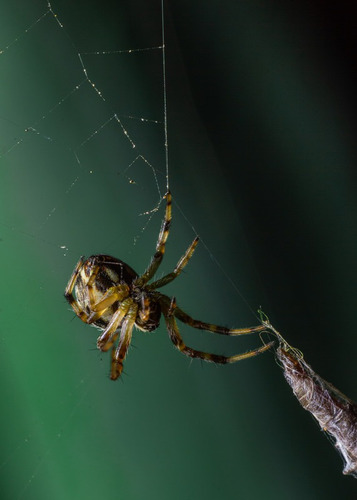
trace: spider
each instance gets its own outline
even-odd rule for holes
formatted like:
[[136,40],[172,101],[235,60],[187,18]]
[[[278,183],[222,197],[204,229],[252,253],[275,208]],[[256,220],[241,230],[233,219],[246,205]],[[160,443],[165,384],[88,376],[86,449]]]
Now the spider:
[[[156,245],[156,250],[149,265],[142,275],[138,275],[129,265],[118,259],[107,255],[93,255],[86,259],[81,257],[74,270],[65,291],[65,297],[78,317],[84,322],[95,326],[103,331],[97,340],[97,346],[102,352],[111,349],[111,364],[110,377],[113,381],[119,378],[123,369],[123,362],[130,345],[134,325],[142,331],[152,332],[158,328],[162,312],[170,338],[176,348],[189,357],[202,359],[209,362],[222,364],[231,363],[260,354],[270,348],[273,342],[242,354],[226,356],[203,352],[186,346],[177,327],[176,319],[195,328],[225,335],[240,335],[264,331],[264,325],[249,328],[231,329],[194,319],[177,306],[175,298],[170,298],[156,290],[177,278],[192,257],[199,240],[197,236],[181,258],[172,272],[149,284],[155,274],[163,259],[171,222],[171,212],[172,198],[170,192],[165,194],[166,202],[166,211]],[[119,343],[115,344],[119,336]]]

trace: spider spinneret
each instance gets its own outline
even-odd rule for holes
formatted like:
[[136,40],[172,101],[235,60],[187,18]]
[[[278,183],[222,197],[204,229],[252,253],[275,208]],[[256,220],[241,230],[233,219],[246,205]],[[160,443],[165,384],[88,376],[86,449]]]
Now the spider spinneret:
[[[165,194],[166,202],[166,211],[156,246],[156,251],[143,275],[138,275],[129,265],[118,259],[107,255],[94,255],[86,259],[81,257],[74,270],[65,291],[65,297],[78,317],[87,324],[91,324],[104,332],[97,338],[97,347],[104,352],[112,349],[110,378],[115,381],[122,373],[124,359],[131,341],[134,326],[143,331],[151,332],[158,328],[162,313],[165,319],[168,332],[173,343],[184,355],[220,364],[231,363],[254,356],[269,349],[273,342],[242,354],[230,356],[217,355],[196,350],[185,345],[178,328],[176,319],[194,328],[232,336],[264,331],[265,325],[247,328],[233,329],[207,323],[194,319],[177,306],[175,298],[170,298],[156,290],[174,280],[181,272],[193,255],[199,239],[196,237],[181,258],[172,272],[155,281],[150,283],[162,261],[171,223],[171,210],[172,200],[170,192]],[[119,337],[118,346],[114,345]]]

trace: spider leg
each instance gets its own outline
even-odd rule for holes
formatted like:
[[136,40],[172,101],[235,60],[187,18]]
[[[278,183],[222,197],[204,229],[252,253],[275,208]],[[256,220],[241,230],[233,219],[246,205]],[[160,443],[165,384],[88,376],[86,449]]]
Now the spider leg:
[[145,271],[140,277],[135,280],[138,286],[141,286],[145,284],[153,277],[162,261],[165,251],[165,246],[169,233],[171,222],[172,217],[171,213],[172,197],[170,192],[168,191],[165,196],[166,198],[166,206],[165,217],[162,223],[161,229],[159,235],[156,246],[156,251],[149,265]]
[[209,362],[221,364],[233,363],[241,360],[255,356],[267,350],[272,346],[274,342],[271,342],[256,349],[244,353],[231,356],[226,356],[203,352],[189,347],[185,344],[180,333],[174,316],[174,312],[176,307],[175,299],[173,298],[169,309],[165,308],[164,307],[163,312],[170,338],[176,348],[187,356],[194,358],[199,358]]
[[90,301],[90,309],[92,312],[89,316],[87,322],[90,324],[94,322],[98,319],[106,312],[108,308],[116,302],[120,302],[126,298],[129,294],[129,289],[128,285],[124,284],[119,284],[121,285],[110,287],[103,297],[99,302],[95,303],[95,299],[93,289],[93,287],[88,287],[88,293]]
[[113,315],[111,320],[106,328],[102,334],[98,337],[97,342],[97,346],[101,351],[105,352],[109,350],[113,345],[119,335],[118,328],[120,324],[123,320],[125,316],[128,312],[133,303],[131,298],[127,298],[121,302],[118,309]]
[[72,274],[65,290],[65,296],[66,298],[72,294],[76,280],[77,280],[80,270],[83,265],[84,261],[84,256],[83,257],[82,255],[77,263],[75,268]]
[[191,258],[193,254],[200,238],[196,237],[188,248],[185,253],[178,262],[173,272],[170,273],[158,280],[149,285],[148,284],[148,288],[153,290],[162,287],[166,285],[172,281],[181,273],[183,269]]
[[169,312],[171,314],[181,321],[196,329],[204,330],[223,335],[234,336],[247,334],[261,332],[266,330],[266,326],[262,325],[251,327],[244,328],[232,329],[226,327],[208,323],[198,320],[194,319],[177,306],[175,301],[173,306],[173,303],[167,295],[161,294],[160,300],[162,305],[164,304],[164,309],[166,308]]
[[115,380],[121,375],[123,368],[123,362],[125,358],[126,354],[131,342],[133,328],[135,323],[138,308],[137,304],[132,303],[126,315],[121,328],[119,343],[117,347],[112,349],[111,373],[110,376],[111,380]]
[[84,262],[84,257],[82,256],[79,260],[72,274],[65,290],[65,294],[64,295],[66,299],[73,309],[76,314],[83,322],[87,322],[88,318],[87,314],[78,304],[73,294],[73,290]]

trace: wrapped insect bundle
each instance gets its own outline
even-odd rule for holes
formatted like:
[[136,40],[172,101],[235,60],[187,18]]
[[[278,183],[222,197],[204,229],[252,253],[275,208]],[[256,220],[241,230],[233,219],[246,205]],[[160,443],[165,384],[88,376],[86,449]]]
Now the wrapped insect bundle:
[[343,458],[344,462],[343,474],[357,478],[357,405],[332,385],[316,374],[304,360],[301,353],[297,350],[289,346],[279,334],[280,345],[277,350],[277,356],[283,368],[285,377],[302,407],[311,413],[318,422],[321,428],[333,441],[336,448]]

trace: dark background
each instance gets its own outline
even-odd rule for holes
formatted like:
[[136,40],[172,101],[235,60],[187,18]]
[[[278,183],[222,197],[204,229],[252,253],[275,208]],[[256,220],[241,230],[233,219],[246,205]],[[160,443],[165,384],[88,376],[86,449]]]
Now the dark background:
[[[156,498],[314,499],[354,498],[355,479],[342,476],[342,461],[311,417],[298,406],[272,353],[231,366],[217,367],[186,359],[172,347],[163,325],[152,335],[135,334],[122,381],[113,384],[108,378],[109,358],[95,349],[96,331],[72,317],[62,293],[80,254],[111,253],[142,273],[153,252],[164,207],[149,216],[139,215],[155,207],[166,188],[163,125],[127,118],[133,116],[162,121],[163,88],[161,50],[153,50],[127,54],[112,51],[161,46],[160,1],[83,2],[53,1],[51,5],[63,28],[48,9],[45,1],[2,3],[0,22],[0,128],[1,145],[0,248],[3,264],[1,304],[1,359],[2,439],[0,473],[4,498]],[[255,312],[260,305],[289,343],[301,349],[306,359],[318,373],[356,400],[355,365],[356,243],[356,8],[349,2],[167,1],[165,14],[170,188],[174,198],[174,220],[161,273],[169,273],[196,233],[202,242],[185,272],[165,290],[189,313],[204,320],[237,327],[258,324]],[[259,336],[246,339],[216,339],[212,334],[181,328],[187,344],[216,353],[237,353],[260,345]],[[137,147],[133,148],[113,117],[116,112]],[[104,102],[85,78],[78,52],[90,79],[103,94]],[[131,163],[142,154],[152,167],[140,160]],[[103,55],[83,54],[96,51],[111,51]]]

